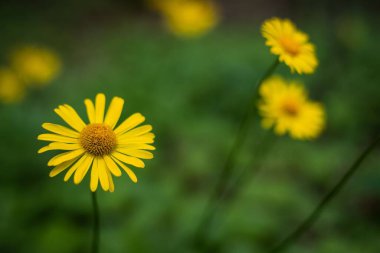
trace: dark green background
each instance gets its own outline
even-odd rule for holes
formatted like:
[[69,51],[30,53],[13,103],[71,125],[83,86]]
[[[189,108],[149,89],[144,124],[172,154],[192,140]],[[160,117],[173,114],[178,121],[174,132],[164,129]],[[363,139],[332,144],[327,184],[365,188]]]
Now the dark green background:
[[[278,138],[261,129],[257,117],[251,130],[235,172],[248,168],[241,191],[221,210],[210,230],[210,238],[220,246],[220,252],[263,252],[291,231],[313,208],[325,192],[329,190],[368,143],[378,134],[380,126],[380,56],[377,5],[350,1],[221,1],[224,19],[216,29],[202,38],[185,40],[174,37],[163,28],[158,16],[148,10],[141,1],[98,1],[22,1],[2,2],[0,8],[0,60],[2,67],[8,63],[7,55],[11,49],[20,44],[35,44],[50,47],[58,52],[64,64],[62,74],[47,88],[29,91],[26,99],[18,105],[0,105],[0,252],[88,252],[91,238],[91,207],[88,176],[80,186],[63,182],[63,175],[50,179],[47,162],[51,154],[36,155],[43,143],[36,140],[43,122],[62,123],[52,110],[59,104],[66,103],[74,106],[85,119],[84,98],[93,98],[99,92],[104,92],[108,98],[119,96],[126,100],[123,118],[135,112],[141,112],[153,126],[156,137],[155,159],[148,161],[145,169],[134,169],[139,179],[138,184],[133,184],[126,175],[115,180],[115,193],[99,192],[102,231],[100,252],[187,252],[186,244],[200,217],[229,151],[252,86],[257,78],[274,60],[259,32],[261,21],[272,16],[289,17],[303,30],[308,33],[316,46],[320,65],[314,75],[293,76],[283,64],[277,71],[285,76],[304,81],[313,99],[321,101],[326,107],[327,127],[320,139],[310,142],[294,141],[287,137]],[[379,148],[364,163],[359,171],[323,214],[320,220],[288,251],[295,253],[314,253],[380,252],[380,181]],[[263,137],[275,143],[260,163],[260,172],[255,174],[259,161],[254,155]]]

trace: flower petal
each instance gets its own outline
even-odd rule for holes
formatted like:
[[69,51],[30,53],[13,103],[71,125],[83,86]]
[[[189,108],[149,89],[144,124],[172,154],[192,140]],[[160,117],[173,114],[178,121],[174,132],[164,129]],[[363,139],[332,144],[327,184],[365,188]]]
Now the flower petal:
[[75,184],[79,184],[83,179],[87,173],[91,165],[93,160],[94,160],[94,156],[90,155],[83,155],[87,157],[85,159],[83,162],[78,168],[75,172],[74,177],[74,182]]
[[119,169],[117,165],[110,157],[110,156],[105,155],[107,156],[105,156],[103,157],[108,169],[109,169],[112,174],[118,177],[122,174],[120,169]]
[[112,155],[112,157],[123,162],[134,166],[140,168],[144,168],[145,166],[144,162],[141,160],[137,158],[125,155],[118,152],[113,152]]
[[109,183],[109,190],[110,192],[114,192],[114,188],[115,190],[113,179],[111,174],[109,170],[107,170],[107,172]]
[[149,132],[152,130],[152,126],[150,125],[145,125],[138,127],[122,134],[123,138],[125,136],[132,136],[130,137],[140,136]]
[[100,93],[98,94],[97,95],[95,101],[95,123],[103,123],[105,107],[106,99],[104,94]]
[[70,143],[78,143],[78,139],[67,137],[55,134],[40,134],[37,138],[38,140],[49,141],[57,142]]
[[77,159],[76,158],[71,160],[70,160],[60,164],[60,165],[57,166],[52,169],[49,174],[49,177],[53,177],[57,175],[66,169],[74,163]]
[[124,101],[122,98],[118,97],[114,97],[112,100],[106,115],[104,123],[108,125],[113,129],[117,123],[120,117],[123,107]]
[[75,109],[69,105],[65,104],[63,106],[68,113],[71,114],[71,115],[76,122],[77,120],[78,124],[79,124],[83,127],[87,126],[86,125],[82,119],[77,113]]
[[133,136],[131,137],[127,135],[125,137],[124,135],[118,138],[118,144],[122,145],[127,144],[146,144],[153,143],[154,141],[155,135],[152,133],[148,133],[143,135],[135,137]]
[[79,132],[85,127],[85,124],[84,123],[73,108],[67,105],[62,105],[60,106],[54,110],[66,123]]
[[82,165],[84,161],[87,157],[87,155],[82,155],[84,156],[81,156],[79,160],[75,163],[74,164],[68,171],[65,175],[64,180],[66,182],[70,179],[71,175]]
[[54,133],[68,137],[77,138],[79,137],[80,133],[79,133],[68,128],[57,124],[47,123],[45,123],[41,125],[43,128]]
[[126,166],[121,162],[114,158],[114,159],[121,168],[127,173],[131,180],[135,183],[137,183],[137,178],[135,174],[131,169]]
[[121,148],[117,148],[116,151],[130,156],[145,159],[151,159],[153,158],[153,154],[150,152],[144,150],[132,149]]
[[149,150],[154,150],[157,149],[153,146],[146,144],[132,143],[122,144],[118,143],[118,148],[134,149]]
[[76,158],[81,155],[86,151],[82,148],[77,150],[65,152],[66,153],[59,154],[50,159],[48,163],[48,166],[56,166],[62,163],[72,159]]
[[145,117],[143,116],[139,113],[135,113],[129,117],[116,128],[114,132],[115,132],[116,135],[124,134],[123,133],[135,127],[145,121]]
[[54,142],[38,150],[38,153],[41,153],[52,150],[74,150],[79,149],[81,148],[80,144],[70,144],[58,142]]
[[85,103],[87,113],[88,117],[90,123],[95,123],[95,107],[93,103],[90,99],[85,99],[84,103]]
[[107,168],[103,158],[99,158],[98,161],[98,165],[99,175],[100,183],[104,191],[108,191],[109,189],[109,184],[107,172]]
[[97,190],[99,178],[98,160],[98,156],[97,158],[96,156],[93,162],[91,171],[90,188],[93,193],[94,192]]

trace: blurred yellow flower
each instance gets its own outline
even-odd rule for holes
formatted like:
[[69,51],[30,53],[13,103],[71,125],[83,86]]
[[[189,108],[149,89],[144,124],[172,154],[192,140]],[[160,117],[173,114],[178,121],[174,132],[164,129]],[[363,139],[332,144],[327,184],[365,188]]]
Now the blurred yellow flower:
[[1,102],[6,103],[13,103],[18,102],[24,97],[25,93],[25,88],[18,78],[16,74],[11,70],[6,68],[2,68],[1,70],[0,68],[0,98]]
[[316,57],[314,45],[310,43],[307,34],[300,32],[290,20],[286,19],[272,18],[264,22],[261,29],[263,37],[266,39],[266,45],[271,47],[271,53],[279,56],[279,61],[283,62],[290,67],[291,71],[294,72],[294,70],[299,74],[305,73],[310,74],[314,72],[318,64],[318,61]]
[[270,128],[273,126],[276,134],[281,135],[289,133],[292,138],[304,140],[305,139],[312,139],[318,137],[323,129],[325,124],[325,113],[321,104],[309,100],[302,84],[295,82],[287,82],[279,76],[275,76],[265,80],[260,89],[261,100],[259,102],[259,110],[262,117],[263,117],[262,124],[264,128]]
[[39,47],[29,46],[25,46],[27,47],[20,48],[14,51],[11,55],[11,66],[25,83],[26,85],[30,85],[41,86],[49,84],[59,73],[61,68],[61,62],[59,58],[56,53],[48,49]]
[[197,37],[203,35],[216,26],[219,20],[218,9],[214,2],[207,0],[155,0],[154,4],[158,10],[160,10],[163,15],[165,24],[171,32],[180,37]]
[[114,186],[112,175],[118,177],[122,174],[120,167],[125,171],[133,182],[137,182],[137,178],[133,171],[124,164],[128,164],[140,168],[146,167],[144,163],[141,159],[153,159],[153,154],[146,150],[154,150],[155,148],[150,144],[154,142],[155,135],[151,133],[152,125],[147,125],[137,126],[145,121],[145,117],[138,113],[133,114],[116,127],[118,121],[122,112],[124,100],[118,97],[113,98],[105,115],[105,106],[106,100],[105,95],[100,93],[96,97],[94,104],[89,98],[84,101],[87,111],[89,123],[85,123],[71,106],[67,105],[61,105],[54,110],[71,128],[51,123],[45,123],[41,126],[52,133],[41,134],[37,137],[40,140],[53,142],[40,149],[38,153],[53,150],[65,150],[65,152],[57,155],[49,160],[48,165],[54,167],[49,174],[52,178],[68,168],[63,181],[68,181],[73,174],[74,184],[79,184],[91,168],[90,188],[93,192],[97,190],[99,180],[103,190],[113,192]]

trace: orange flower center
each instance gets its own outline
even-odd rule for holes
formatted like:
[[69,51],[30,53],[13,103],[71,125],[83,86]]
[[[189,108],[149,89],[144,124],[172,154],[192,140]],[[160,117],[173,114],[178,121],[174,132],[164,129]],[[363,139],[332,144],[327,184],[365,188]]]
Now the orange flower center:
[[296,41],[288,37],[285,37],[281,39],[280,42],[286,52],[293,56],[296,56],[300,51],[300,44]]
[[95,156],[102,156],[110,154],[114,149],[117,143],[115,134],[111,128],[108,125],[97,123],[87,125],[81,132],[80,135],[80,143],[83,148],[89,153]]
[[298,115],[299,111],[299,107],[297,103],[291,100],[290,100],[283,102],[282,108],[281,108],[284,113],[288,116],[292,117],[296,117]]

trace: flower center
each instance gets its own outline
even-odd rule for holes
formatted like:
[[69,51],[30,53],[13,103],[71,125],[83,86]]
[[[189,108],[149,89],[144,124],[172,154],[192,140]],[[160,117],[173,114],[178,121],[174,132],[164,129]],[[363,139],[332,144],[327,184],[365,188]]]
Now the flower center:
[[83,148],[89,153],[95,156],[101,156],[106,155],[111,153],[115,147],[117,143],[115,134],[109,126],[103,124],[97,123],[87,125],[81,132],[80,135],[80,143]]
[[300,47],[299,43],[287,37],[285,37],[280,40],[281,44],[287,53],[288,53],[293,56],[296,56],[300,51]]
[[293,117],[297,116],[299,112],[299,108],[298,104],[293,101],[285,101],[283,105],[282,106],[282,111],[288,116]]

